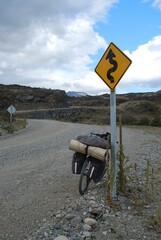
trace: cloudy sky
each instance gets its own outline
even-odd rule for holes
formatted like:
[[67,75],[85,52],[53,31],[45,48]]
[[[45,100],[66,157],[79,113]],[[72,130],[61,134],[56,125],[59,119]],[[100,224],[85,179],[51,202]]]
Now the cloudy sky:
[[0,84],[16,84],[34,87],[41,87],[55,89],[61,89],[66,91],[80,91],[93,95],[105,93],[109,93],[109,88],[97,75],[94,71],[97,64],[110,43],[112,42],[119,48],[132,60],[132,64],[121,79],[116,88],[116,93],[139,92],[145,92],[161,90],[161,0],[57,0],[0,0]]

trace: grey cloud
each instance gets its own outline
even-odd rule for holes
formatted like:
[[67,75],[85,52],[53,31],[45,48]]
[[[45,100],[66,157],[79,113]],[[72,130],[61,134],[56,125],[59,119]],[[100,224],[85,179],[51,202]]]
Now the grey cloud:
[[[102,0],[100,5],[100,0],[28,0],[0,0],[0,7],[0,83],[27,85],[36,86],[49,87],[53,88],[57,86],[63,88],[71,88],[74,74],[77,77],[87,73],[89,64],[91,63],[91,56],[97,52],[98,48],[102,47],[106,44],[104,39],[100,37],[98,33],[96,33],[93,27],[95,22],[105,17],[109,9],[118,0]],[[59,78],[58,83],[55,75],[61,72],[62,79]],[[68,78],[63,79],[67,71]],[[16,69],[20,69],[22,70],[16,73]]]
[[[104,16],[106,12],[107,6],[105,6],[104,11],[102,6],[100,9],[100,1],[96,0],[87,0],[89,1],[81,0],[77,1],[73,0],[60,0],[62,1],[54,0],[6,0],[0,2],[0,30],[1,34],[0,43],[0,47],[10,51],[17,47],[21,47],[25,46],[28,40],[32,38],[35,33],[35,29],[43,28],[48,29],[54,34],[59,36],[63,36],[65,29],[69,22],[74,20],[79,16],[81,16],[92,19],[93,22],[97,20],[93,18],[95,18]],[[101,6],[107,5],[111,5],[117,0],[112,0],[105,3],[108,1],[102,1]],[[10,47],[7,43],[12,43]]]
[[91,0],[87,1],[79,1],[63,0],[59,1],[49,0],[28,0],[30,1],[22,0],[6,0],[0,2],[0,30],[1,34],[0,41],[0,49],[4,51],[15,51],[16,49],[20,49],[26,46],[27,42],[32,40],[38,29],[44,29],[49,30],[50,33],[55,34],[60,37],[64,35],[65,31],[67,25],[76,18],[76,16],[82,13],[90,17],[90,13],[98,1],[99,0],[94,0],[92,5]]
[[56,81],[43,78],[39,78],[39,76],[36,77],[38,78],[31,78],[23,76],[24,77],[15,74],[15,72],[9,71],[5,74],[0,75],[0,82],[4,82],[3,83],[8,85],[11,84],[15,84],[15,83],[19,85],[29,86],[34,87],[42,87],[49,88],[49,87],[54,89],[54,86],[55,82]]
[[152,79],[146,80],[146,82],[141,82],[141,84],[140,84],[142,88],[150,88],[155,89],[156,88],[160,88],[161,84],[161,78],[154,78]]
[[74,18],[78,15],[83,15],[94,20],[104,18],[107,13],[107,8],[109,9],[113,4],[118,2],[118,0],[112,0],[104,1],[94,0],[81,0],[77,1],[73,0],[19,0],[2,0],[0,4],[0,25],[3,26],[9,30],[13,29],[17,30],[25,27],[26,28],[30,25],[36,22],[37,24],[52,23],[57,22],[57,18],[62,19],[60,18],[67,19]]
[[[88,16],[91,17],[95,14],[96,16],[96,9],[99,9],[99,4],[101,3],[97,0],[80,1],[70,0],[60,0],[62,1],[54,0],[38,0],[40,1],[34,0],[4,0],[6,1],[1,1],[0,6],[1,4],[0,13],[0,22],[3,26],[8,27],[12,26],[14,28],[19,28],[30,25],[34,20],[38,23],[42,23],[45,21],[53,22],[54,18],[55,20],[55,15],[60,16],[66,17],[67,18],[75,15],[79,13],[79,14],[83,14],[88,13]],[[115,1],[110,1],[113,2]]]
[[[120,93],[137,92],[138,92],[139,89],[142,89],[142,92],[148,91],[147,89],[152,89],[150,90],[151,92],[153,88],[154,91],[156,91],[156,89],[160,89],[161,82],[161,78],[150,78],[152,79],[141,80],[138,81],[138,79],[134,79],[133,82],[130,82],[124,81],[124,79],[121,80],[117,86],[117,91]],[[134,89],[134,84],[135,80],[137,84],[136,85]]]
[[[0,6],[0,30],[1,34],[0,43],[0,49],[3,49],[5,51],[13,51],[18,48],[23,48],[27,44],[28,40],[34,36],[36,29],[41,28],[39,27],[47,28],[51,29],[58,34],[62,33],[65,25],[64,19],[64,15],[68,16],[65,1],[61,1],[39,0],[40,1],[34,0],[28,0],[30,1],[22,0],[4,0],[6,1],[1,1]],[[60,16],[63,15],[63,18]]]
[[5,25],[7,27],[19,28],[30,25],[33,21],[37,21],[37,23],[52,19],[52,16],[61,12],[61,8],[60,8],[63,2],[64,1],[57,1],[43,0],[38,0],[40,1],[34,0],[28,0],[30,1],[22,0],[4,0],[6,1],[1,1],[0,16],[1,24]]

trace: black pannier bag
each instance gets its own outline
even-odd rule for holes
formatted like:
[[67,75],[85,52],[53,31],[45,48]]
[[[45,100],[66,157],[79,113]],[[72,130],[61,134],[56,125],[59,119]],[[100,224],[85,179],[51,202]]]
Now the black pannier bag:
[[99,160],[90,156],[88,157],[91,163],[90,167],[88,171],[88,177],[89,177],[95,181],[97,182],[97,180],[98,182],[105,169],[105,166],[106,162],[104,161]]
[[82,167],[86,158],[86,155],[78,152],[76,152],[73,154],[72,165],[72,170],[73,174],[80,174],[81,172]]

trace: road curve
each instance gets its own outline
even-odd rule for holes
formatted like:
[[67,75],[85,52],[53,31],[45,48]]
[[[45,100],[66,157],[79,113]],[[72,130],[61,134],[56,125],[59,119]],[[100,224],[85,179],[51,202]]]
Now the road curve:
[[[48,219],[53,214],[64,205],[79,197],[78,188],[79,175],[72,175],[71,166],[72,156],[73,152],[68,149],[69,141],[76,136],[93,132],[102,133],[110,130],[108,126],[99,126],[80,124],[67,123],[49,120],[28,120],[27,128],[11,135],[3,136],[0,137],[0,219],[0,240],[24,240],[41,226],[42,223]],[[159,144],[161,138],[159,134],[156,138],[152,133],[133,128],[123,128],[123,142],[126,152],[132,160],[136,160],[138,154],[142,154],[143,149],[139,150],[141,145],[145,147],[149,142],[150,137]],[[149,148],[147,154],[151,154],[151,149]]]
[[0,225],[0,239],[24,239],[39,227],[43,221],[53,214],[57,209],[67,202],[75,198],[79,197],[78,190],[78,176],[73,175],[71,172],[72,151],[68,150],[69,141],[76,136],[82,134],[87,134],[96,129],[100,132],[102,132],[101,127],[96,127],[88,125],[67,123],[47,120],[28,120],[28,124],[27,128],[12,135],[2,136],[0,138],[0,214],[1,218]]

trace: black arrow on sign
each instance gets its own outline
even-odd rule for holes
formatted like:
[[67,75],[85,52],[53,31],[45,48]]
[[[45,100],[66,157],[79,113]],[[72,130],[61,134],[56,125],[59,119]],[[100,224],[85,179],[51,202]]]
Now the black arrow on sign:
[[116,71],[117,67],[118,66],[117,61],[116,62],[113,58],[117,57],[116,56],[112,50],[110,49],[106,57],[106,61],[108,58],[111,65],[112,63],[113,67],[108,70],[106,75],[108,79],[109,79],[111,83],[114,83],[114,77],[110,74],[115,71]]

